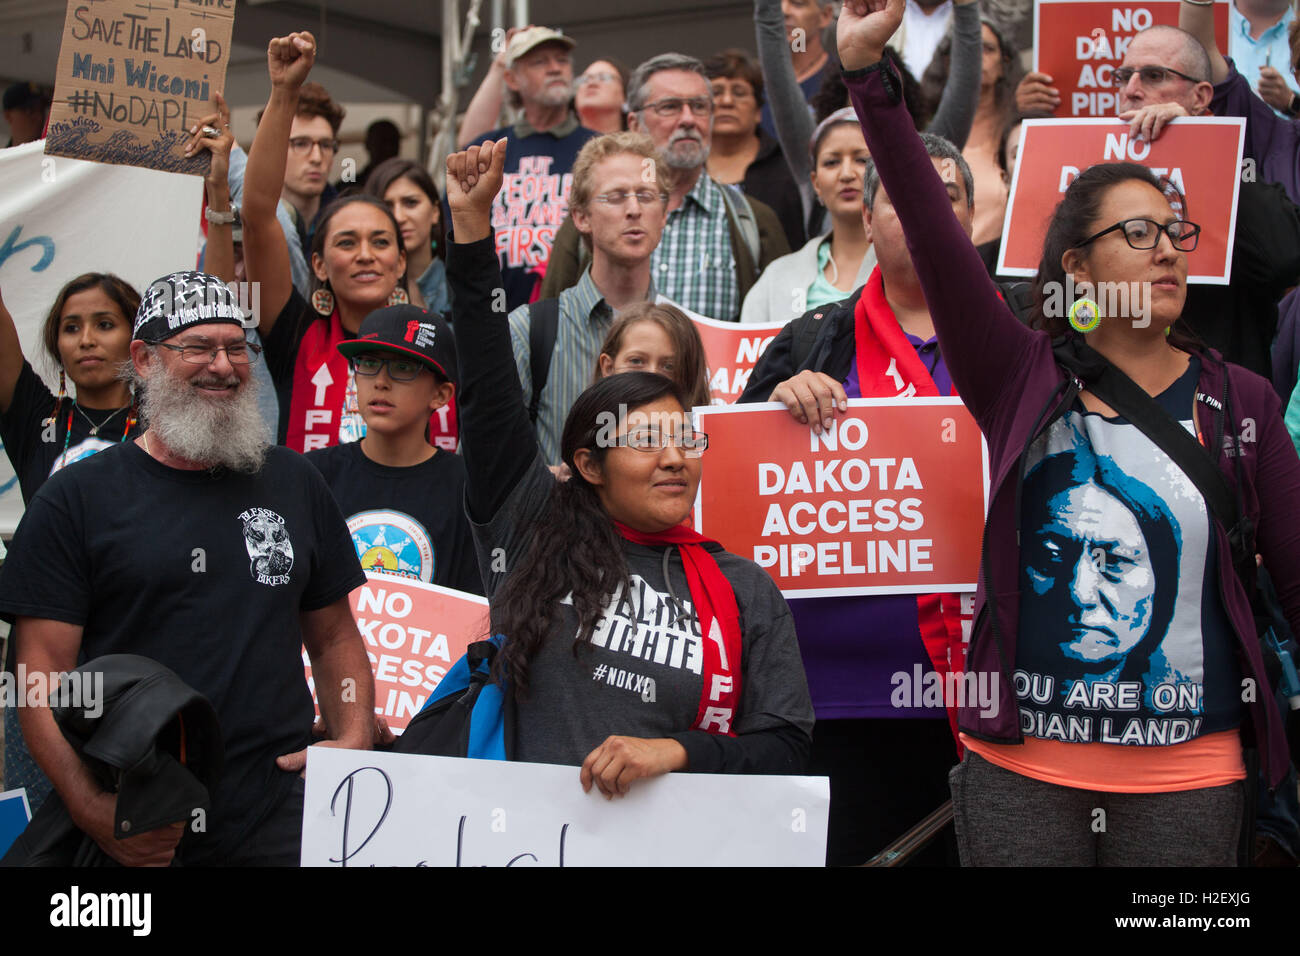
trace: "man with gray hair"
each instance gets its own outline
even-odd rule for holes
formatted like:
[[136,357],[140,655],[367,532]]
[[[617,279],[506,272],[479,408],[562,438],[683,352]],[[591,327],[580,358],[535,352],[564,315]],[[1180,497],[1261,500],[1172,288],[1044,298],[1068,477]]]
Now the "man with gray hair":
[[[1272,371],[1270,349],[1278,324],[1277,303],[1300,274],[1300,211],[1280,184],[1270,182],[1255,168],[1252,153],[1259,145],[1252,139],[1254,120],[1248,124],[1246,155],[1253,160],[1241,170],[1229,285],[1189,284],[1181,321],[1205,343],[1221,352],[1224,358],[1268,378]],[[1193,34],[1172,26],[1154,26],[1138,33],[1129,45],[1122,66],[1115,71],[1120,119],[1128,121],[1133,135],[1149,141],[1157,139],[1170,121],[1179,117],[1211,115],[1211,102],[1224,103],[1222,92],[1230,67],[1212,43],[1212,18],[1200,16],[1210,26],[1210,42],[1204,45]],[[1203,8],[1183,0],[1183,22],[1195,24]],[[1196,221],[1197,196],[1187,196],[1187,218]],[[1233,188],[1230,181],[1222,184],[1224,191]]]
[[[952,628],[961,596],[932,594],[789,600],[818,721],[814,729],[811,771],[831,778],[827,865],[862,865],[916,823],[927,810],[948,800],[947,772],[958,759],[943,706],[897,709],[895,673],[947,672],[952,651],[960,652],[960,628]],[[765,351],[738,402],[782,401],[795,419],[819,434],[852,398],[903,398],[955,394],[895,208],[869,159],[864,177],[863,218],[879,262],[864,286],[843,301],[814,309],[785,326]],[[971,170],[953,143],[932,134],[921,134],[928,153],[946,183],[953,213],[968,236],[973,228],[973,183]],[[948,834],[925,850],[916,862],[943,866],[956,852]],[[890,766],[888,775],[863,769]]]
[[[523,117],[511,126],[493,130],[469,141],[466,146],[507,138],[505,180],[493,206],[493,227],[508,311],[532,301],[540,277],[547,269],[556,232],[567,213],[572,166],[583,145],[598,134],[582,126],[569,106],[573,94],[572,39],[549,27],[531,26],[513,33],[506,46],[504,80],[513,104],[522,107]],[[444,216],[449,223],[449,210],[444,202]]]
[[258,412],[250,366],[258,351],[246,341],[239,302],[221,281],[199,273],[176,273],[152,284],[137,314],[128,373],[141,386],[148,428],[137,441],[121,444],[52,477],[28,506],[0,575],[0,615],[14,623],[18,664],[31,672],[71,671],[79,662],[109,654],[137,654],[162,663],[214,704],[222,732],[226,767],[205,815],[148,826],[116,819],[116,795],[104,791],[62,736],[48,707],[26,707],[20,715],[25,740],[77,825],[123,865],[166,865],[174,855],[187,865],[298,864],[304,770],[314,711],[300,655],[306,645],[329,746],[370,749],[374,729],[372,672],[349,605],[349,593],[365,581],[346,524],[320,474],[302,456],[270,443],[270,433]]
[[[779,220],[770,208],[728,186],[718,185],[704,169],[711,145],[713,106],[711,85],[699,59],[667,52],[642,63],[631,75],[627,88],[630,130],[649,134],[671,173],[667,224],[651,261],[653,283],[664,296],[688,310],[712,318],[737,322],[743,297],[769,262],[791,251]],[[542,290],[542,298],[551,297],[578,282],[583,262],[577,231],[570,220],[560,229]]]

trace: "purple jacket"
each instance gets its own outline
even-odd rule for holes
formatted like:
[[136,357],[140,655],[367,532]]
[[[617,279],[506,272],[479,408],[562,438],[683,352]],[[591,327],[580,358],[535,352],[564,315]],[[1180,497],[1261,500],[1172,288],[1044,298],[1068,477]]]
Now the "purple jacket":
[[1229,74],[1223,82],[1215,85],[1210,107],[1214,116],[1247,118],[1244,145],[1244,156],[1255,161],[1259,167],[1254,176],[1261,182],[1276,182],[1282,185],[1291,201],[1300,204],[1300,120],[1283,119],[1258,96],[1229,60]]
[[[975,622],[967,659],[968,671],[1000,673],[997,714],[983,718],[975,707],[960,710],[959,729],[980,739],[998,743],[1022,744],[1013,682],[1020,603],[1020,559],[1016,489],[1020,460],[1033,438],[1046,426],[1061,398],[1066,375],[1055,360],[1048,334],[1025,327],[999,298],[974,246],[952,213],[948,194],[916,133],[910,117],[886,87],[880,69],[846,72],[845,79],[871,154],[902,225],[955,387],[983,430],[989,446],[991,487]],[[1295,502],[1300,499],[1300,461],[1282,423],[1280,401],[1268,381],[1209,352],[1203,354],[1198,392],[1217,400],[1223,394],[1225,373],[1230,383],[1234,417],[1240,417],[1244,510],[1258,528],[1256,545],[1273,577],[1290,625],[1300,624],[1300,522],[1295,521]],[[1234,571],[1226,532],[1214,521],[1221,596],[1240,643],[1243,676],[1255,678],[1255,701],[1248,707],[1269,785],[1278,783],[1288,765],[1286,742],[1264,671],[1249,600]],[[1204,434],[1215,435],[1215,411],[1198,400],[1198,425]],[[1220,453],[1219,466],[1235,487],[1233,459]],[[893,90],[901,88],[891,74]]]

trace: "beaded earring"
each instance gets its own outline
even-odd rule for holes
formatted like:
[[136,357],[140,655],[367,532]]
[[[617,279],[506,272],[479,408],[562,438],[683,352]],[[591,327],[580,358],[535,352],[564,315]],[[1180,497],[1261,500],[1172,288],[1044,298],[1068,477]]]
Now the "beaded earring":
[[311,298],[311,302],[315,311],[324,316],[328,316],[332,314],[335,306],[334,297],[327,283],[314,291]]
[[401,285],[397,285],[389,297],[387,304],[390,306],[409,304],[409,296],[405,289]]

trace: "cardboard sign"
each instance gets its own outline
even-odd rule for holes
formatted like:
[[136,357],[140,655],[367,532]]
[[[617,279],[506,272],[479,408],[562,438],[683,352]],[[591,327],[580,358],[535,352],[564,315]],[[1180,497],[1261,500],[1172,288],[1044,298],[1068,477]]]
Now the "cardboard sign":
[[1225,285],[1230,277],[1246,120],[1242,118],[1190,117],[1172,120],[1155,142],[1131,140],[1128,124],[1114,119],[1026,120],[1023,125],[1018,165],[1011,185],[997,270],[1003,274],[1029,276],[1036,274],[1050,217],[1073,178],[1095,163],[1136,162],[1171,180],[1187,200],[1180,216],[1203,227],[1195,250],[1187,254],[1188,282]]
[[831,430],[817,436],[778,403],[696,409],[699,429],[709,434],[709,448],[696,502],[696,528],[734,553],[754,560],[771,574],[787,597],[974,591],[976,584],[989,477],[987,451],[975,421],[956,397],[850,400],[848,413],[836,413]]
[[230,52],[235,0],[178,0],[157,4],[125,0],[69,0],[58,62],[56,84],[45,152],[103,163],[138,166],[202,176],[208,170],[209,156],[205,151],[187,159],[183,153],[191,125],[212,110],[212,91],[223,90]]
[[[1051,76],[1061,96],[1061,104],[1054,114],[1063,117],[1111,117],[1117,114],[1118,99],[1112,71],[1122,64],[1130,42],[1137,33],[1154,25],[1179,26],[1179,0],[1126,0],[1037,0],[1034,4],[1034,69]],[[1215,3],[1214,15],[1216,35],[1223,43],[1228,35],[1228,0]]]
[[703,342],[710,379],[709,383],[713,405],[726,405],[734,403],[743,391],[761,355],[785,324],[744,324],[718,321],[690,314]]
[[314,747],[308,749],[301,866],[562,866],[820,866],[824,865],[829,799],[828,778],[813,777],[676,773],[633,782],[626,796],[607,801],[594,786],[588,794],[580,788],[578,767],[370,752]]
[[[482,597],[390,574],[367,572],[368,583],[352,592],[349,600],[375,675],[375,711],[397,735],[403,731],[450,668],[464,654],[468,643],[485,638],[488,601]],[[302,657],[314,701],[318,695],[305,649]]]
[[[157,171],[99,164],[43,155],[40,141],[0,150],[0,283],[6,307],[14,318],[25,355],[54,392],[59,381],[41,343],[41,328],[61,286],[88,270],[116,274],[141,291],[160,276],[195,267],[203,184],[198,178],[170,176]],[[12,534],[23,512],[22,497],[7,455],[0,455],[0,533]]]

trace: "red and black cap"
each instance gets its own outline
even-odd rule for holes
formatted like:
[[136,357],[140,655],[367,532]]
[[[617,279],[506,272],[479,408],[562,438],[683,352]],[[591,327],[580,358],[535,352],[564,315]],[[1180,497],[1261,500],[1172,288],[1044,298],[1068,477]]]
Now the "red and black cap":
[[372,312],[363,320],[357,337],[338,344],[338,351],[349,359],[357,355],[377,351],[406,355],[420,361],[443,376],[447,381],[455,383],[457,376],[457,361],[453,332],[448,323],[436,312],[427,312],[409,304],[386,307]]

